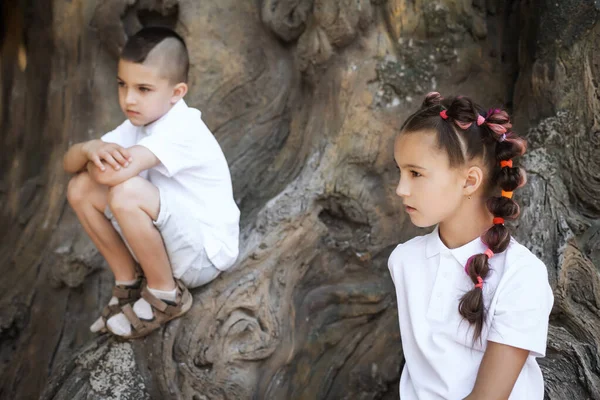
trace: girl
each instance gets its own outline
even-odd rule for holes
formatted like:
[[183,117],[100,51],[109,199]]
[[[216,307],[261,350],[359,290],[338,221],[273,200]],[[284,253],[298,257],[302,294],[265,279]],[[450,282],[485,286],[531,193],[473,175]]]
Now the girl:
[[401,400],[458,399],[479,399],[542,400],[544,395],[542,374],[535,358],[545,356],[549,314],[553,304],[553,294],[548,282],[546,267],[538,258],[512,238],[504,222],[519,216],[519,207],[512,197],[512,192],[525,183],[525,172],[513,165],[513,158],[525,153],[525,142],[514,133],[507,112],[496,109],[485,112],[467,97],[443,98],[436,92],[427,95],[420,109],[408,118],[395,141],[394,156],[401,173],[396,193],[401,197],[412,223],[420,227],[436,226],[432,233],[418,237],[398,246],[390,256],[388,266],[396,288],[399,320],[405,363],[400,382]]

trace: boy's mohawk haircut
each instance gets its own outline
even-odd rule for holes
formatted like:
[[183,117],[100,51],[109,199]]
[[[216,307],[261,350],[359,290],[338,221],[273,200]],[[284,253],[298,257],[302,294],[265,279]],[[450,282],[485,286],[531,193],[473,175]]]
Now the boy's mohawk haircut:
[[129,38],[122,51],[120,58],[124,60],[140,64],[144,63],[152,50],[166,39],[174,39],[170,47],[169,56],[169,73],[167,77],[174,83],[183,82],[187,82],[189,67],[189,58],[186,45],[182,37],[172,30],[165,27],[145,27]]

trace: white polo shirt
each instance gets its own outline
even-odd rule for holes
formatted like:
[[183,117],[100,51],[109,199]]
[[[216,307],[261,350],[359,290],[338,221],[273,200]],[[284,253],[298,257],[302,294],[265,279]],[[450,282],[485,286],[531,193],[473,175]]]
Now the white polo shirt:
[[431,234],[418,237],[397,246],[390,256],[388,265],[396,290],[402,346],[406,362],[400,379],[400,397],[404,400],[463,399],[472,391],[487,342],[491,341],[529,350],[529,355],[510,396],[509,400],[542,400],[544,396],[544,385],[541,372],[535,358],[545,356],[549,316],[554,301],[545,265],[526,248],[512,239],[506,251],[490,258],[491,270],[484,283],[483,292],[485,306],[488,311],[481,342],[473,343],[473,333],[469,323],[458,312],[459,298],[475,285],[463,270],[469,256],[484,252],[486,247],[479,238],[459,248],[449,249],[440,241],[437,226]]
[[126,148],[138,145],[146,147],[160,160],[160,164],[140,174],[177,203],[171,207],[187,215],[198,223],[198,232],[202,237],[207,256],[218,269],[225,270],[234,264],[238,254],[239,226],[240,212],[233,198],[231,178],[229,168],[223,152],[215,138],[203,121],[199,110],[188,107],[183,99],[173,106],[167,114],[151,124],[141,127],[136,127],[128,120],[112,131],[101,137],[102,141],[116,143]]

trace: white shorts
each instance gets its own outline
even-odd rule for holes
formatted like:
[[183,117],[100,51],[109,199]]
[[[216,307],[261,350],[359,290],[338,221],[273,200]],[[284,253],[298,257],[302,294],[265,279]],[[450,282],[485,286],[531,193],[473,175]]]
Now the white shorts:
[[[161,234],[171,265],[173,276],[183,282],[189,288],[194,288],[208,283],[216,278],[222,272],[211,263],[204,248],[202,234],[192,219],[181,212],[172,212],[174,208],[167,195],[160,191],[160,208],[158,217],[154,224]],[[104,213],[122,238],[133,257],[138,261],[127,241],[123,235],[119,225],[108,206],[107,206]]]

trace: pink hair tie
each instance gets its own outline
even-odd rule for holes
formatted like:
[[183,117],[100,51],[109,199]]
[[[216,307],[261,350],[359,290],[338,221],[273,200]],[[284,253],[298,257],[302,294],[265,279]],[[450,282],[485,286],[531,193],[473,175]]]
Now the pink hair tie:
[[479,115],[478,114],[477,121],[477,126],[481,126],[484,122],[485,124],[485,118],[483,116]]
[[475,256],[476,255],[472,255],[472,256],[468,258],[467,262],[465,263],[464,270],[467,275],[469,275],[469,267],[471,263]]
[[506,133],[502,134],[498,140],[500,142],[501,142],[505,141],[506,137]]
[[493,257],[494,255],[494,254],[491,249],[489,249],[489,248],[485,250],[483,254],[485,254],[488,258],[489,259]]
[[445,109],[440,112],[440,116],[445,120],[449,119],[448,118],[447,113],[447,109],[446,111]]
[[477,280],[478,282],[479,283],[475,284],[475,288],[477,288],[482,289],[483,285],[483,278],[482,280],[481,276],[477,276]]

